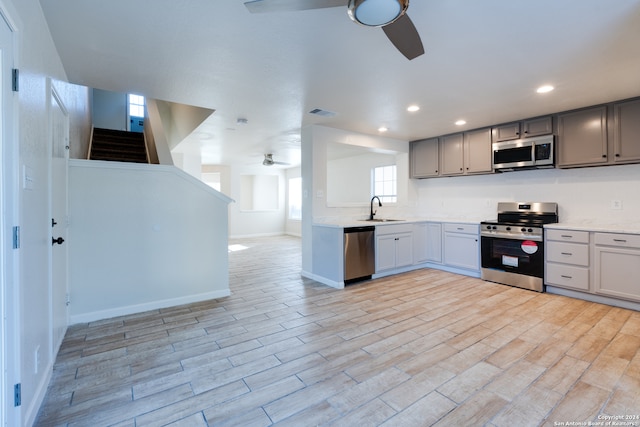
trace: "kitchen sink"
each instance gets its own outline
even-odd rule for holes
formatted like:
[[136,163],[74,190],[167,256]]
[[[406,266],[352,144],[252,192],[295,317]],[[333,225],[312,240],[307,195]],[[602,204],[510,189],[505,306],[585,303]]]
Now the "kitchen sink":
[[378,218],[380,219],[375,218],[373,219],[364,219],[359,221],[374,222],[388,222],[405,221],[402,219],[386,219]]

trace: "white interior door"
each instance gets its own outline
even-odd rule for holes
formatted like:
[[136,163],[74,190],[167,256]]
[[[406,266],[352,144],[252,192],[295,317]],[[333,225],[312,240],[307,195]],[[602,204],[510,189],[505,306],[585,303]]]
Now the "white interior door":
[[53,84],[51,86],[50,108],[51,140],[52,157],[51,162],[51,214],[52,218],[51,273],[51,301],[52,325],[51,354],[55,355],[63,339],[68,323],[68,309],[67,305],[68,287],[68,244],[67,240],[68,218],[68,174],[69,132],[69,119],[67,111]]
[[0,333],[0,425],[5,426],[21,425],[20,408],[15,405],[14,396],[14,386],[20,382],[20,337],[18,331],[19,308],[18,264],[19,250],[14,247],[14,227],[18,225],[19,212],[18,207],[18,160],[18,145],[14,130],[14,97],[12,89],[13,48],[13,35],[10,27],[3,17],[0,9],[0,208],[1,212],[0,219]]

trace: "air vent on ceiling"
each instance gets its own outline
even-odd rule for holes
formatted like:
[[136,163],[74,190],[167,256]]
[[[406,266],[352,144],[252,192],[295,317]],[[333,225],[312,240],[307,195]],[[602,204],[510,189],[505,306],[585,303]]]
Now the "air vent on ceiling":
[[336,116],[337,113],[332,112],[330,111],[324,110],[317,108],[316,108],[308,112],[311,114],[313,114],[325,117],[331,117]]

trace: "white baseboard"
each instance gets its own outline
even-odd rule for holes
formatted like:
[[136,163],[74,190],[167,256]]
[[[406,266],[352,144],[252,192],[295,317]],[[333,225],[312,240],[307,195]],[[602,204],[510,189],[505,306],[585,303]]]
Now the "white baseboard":
[[623,308],[638,311],[640,311],[640,303],[605,296],[592,294],[584,292],[577,291],[546,285],[546,292],[549,293],[588,301]]
[[32,426],[34,425],[40,409],[46,395],[47,390],[53,374],[53,364],[55,359],[55,355],[45,369],[46,375],[43,375],[33,395],[33,398],[24,414],[24,426]]
[[111,309],[79,314],[70,316],[70,324],[86,323],[109,318],[138,313],[146,311],[164,308],[196,302],[230,296],[230,291],[227,287],[227,289],[170,299],[155,301],[127,306],[119,307]]
[[339,282],[328,279],[324,277],[313,274],[314,273],[307,272],[303,270],[301,273],[302,276],[313,280],[331,287],[338,289],[343,289],[344,287],[344,282]]
[[286,234],[283,232],[277,232],[275,233],[261,233],[253,234],[231,235],[230,234],[229,239],[237,239],[248,238],[265,237],[269,237],[282,236]]

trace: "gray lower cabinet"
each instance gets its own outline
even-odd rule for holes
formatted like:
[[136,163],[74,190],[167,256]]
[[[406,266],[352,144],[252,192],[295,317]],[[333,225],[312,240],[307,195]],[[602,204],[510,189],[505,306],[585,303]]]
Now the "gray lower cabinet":
[[590,291],[589,232],[581,231],[559,230],[547,230],[545,242],[546,248],[546,259],[545,282],[550,285],[565,288],[583,291]]
[[613,145],[613,163],[621,163],[636,162],[640,161],[640,100],[624,102],[614,104]]
[[380,226],[376,227],[376,273],[412,265],[413,263],[413,228],[411,224]]
[[412,178],[426,178],[439,176],[439,139],[437,138],[424,139],[426,140],[412,141],[410,144],[410,173]]
[[558,115],[558,133],[557,150],[559,167],[571,167],[601,165],[608,163],[607,152],[607,106],[601,106],[595,108],[591,108]]
[[434,222],[423,222],[414,224],[413,236],[414,250],[414,264],[419,264],[428,262],[433,263],[442,263],[442,224]]
[[595,293],[635,301],[640,301],[640,235],[634,235],[611,233],[594,233],[594,277]]
[[444,225],[444,243],[443,241],[444,264],[448,266],[470,270],[479,271],[480,267],[480,257],[479,226],[468,224],[446,223]]

